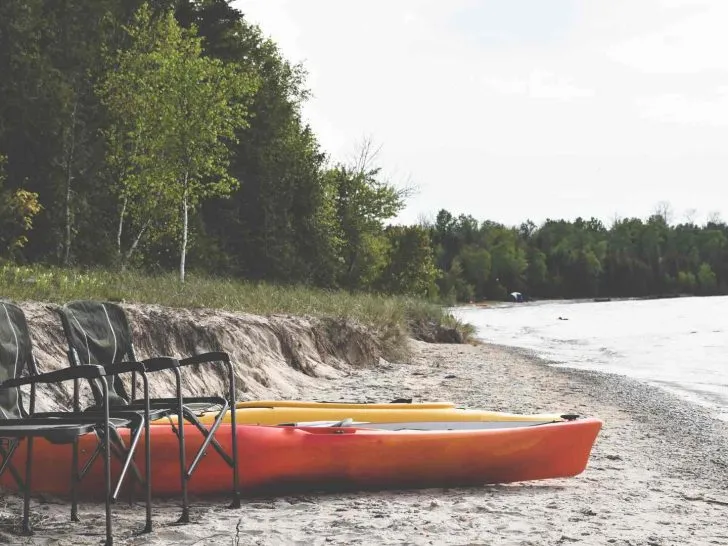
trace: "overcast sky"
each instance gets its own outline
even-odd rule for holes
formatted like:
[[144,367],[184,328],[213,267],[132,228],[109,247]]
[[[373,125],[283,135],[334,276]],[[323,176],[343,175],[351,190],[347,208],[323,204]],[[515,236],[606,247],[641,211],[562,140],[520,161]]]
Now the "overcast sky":
[[278,43],[287,59],[305,64],[313,97],[303,110],[324,148],[335,161],[349,159],[365,136],[382,146],[379,162],[393,184],[417,186],[398,222],[414,223],[421,217],[433,218],[440,208],[513,225],[530,218],[538,224],[547,218],[599,217],[608,224],[617,216],[649,217],[660,201],[671,203],[676,221],[682,221],[692,208],[699,223],[715,212],[728,219],[728,1],[634,0],[238,0],[232,3]]

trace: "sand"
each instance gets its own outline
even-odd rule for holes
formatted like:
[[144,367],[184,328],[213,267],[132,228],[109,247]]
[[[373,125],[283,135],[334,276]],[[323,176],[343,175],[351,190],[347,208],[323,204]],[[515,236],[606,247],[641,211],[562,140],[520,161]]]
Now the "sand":
[[[548,545],[552,544],[639,545],[728,544],[728,435],[725,422],[717,420],[710,412],[659,390],[618,376],[553,368],[525,353],[497,346],[435,345],[412,341],[413,357],[406,363],[382,363],[374,368],[345,370],[298,387],[295,398],[329,400],[383,401],[397,397],[412,397],[416,400],[450,400],[464,406],[519,412],[571,412],[602,418],[605,423],[586,471],[577,477],[497,486],[336,494],[313,494],[244,501],[242,509],[225,509],[226,499],[194,499],[192,514],[195,524],[174,526],[180,507],[176,501],[155,502],[155,530],[151,535],[136,536],[143,523],[143,507],[121,503],[113,509],[116,544],[150,545],[346,544],[429,544]],[[103,506],[83,504],[80,523],[68,524],[68,505],[62,500],[33,499],[36,536],[28,540],[9,532],[21,510],[20,498],[8,494],[0,500],[0,543],[72,545],[98,544],[103,537]]]

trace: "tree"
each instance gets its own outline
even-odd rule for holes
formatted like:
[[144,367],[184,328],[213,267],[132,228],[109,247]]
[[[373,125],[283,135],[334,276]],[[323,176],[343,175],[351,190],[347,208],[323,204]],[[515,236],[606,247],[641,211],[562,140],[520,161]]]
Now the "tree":
[[[144,5],[137,13],[134,24],[126,29],[131,43],[128,49],[118,51],[112,61],[113,68],[99,86],[98,93],[109,113],[111,124],[102,131],[106,139],[106,162],[120,202],[116,240],[117,253],[123,268],[128,262],[141,240],[157,219],[164,226],[170,219],[170,203],[164,203],[168,165],[157,158],[167,157],[167,120],[161,117],[164,88],[166,84],[159,69],[159,51],[163,45],[163,27],[153,24],[149,9]],[[123,250],[124,232],[132,229],[126,224],[132,224],[135,230],[127,249]]]
[[717,224],[715,225],[722,223],[720,211],[712,211],[708,214],[707,219],[707,224]]
[[39,0],[3,0],[0,6],[0,147],[8,156],[8,188],[22,187],[38,195],[44,210],[35,219],[36,227],[45,236],[32,238],[24,252],[31,259],[54,260],[65,263],[89,259],[102,263],[105,251],[96,242],[103,239],[108,214],[109,194],[99,174],[103,159],[102,145],[96,136],[104,121],[92,89],[96,79],[103,69],[102,52],[114,37],[113,25],[107,24],[121,8],[114,0],[61,0],[50,2]]
[[484,222],[481,228],[481,244],[489,251],[491,258],[491,269],[487,292],[489,297],[497,299],[505,299],[508,293],[514,291],[525,291],[527,287],[525,283],[525,275],[528,268],[524,246],[519,238],[519,231],[514,228],[510,228],[494,222]]
[[486,285],[491,274],[492,260],[491,255],[486,249],[478,247],[474,245],[468,245],[462,249],[457,258],[461,265],[463,278],[466,283],[473,287],[475,297],[482,298],[486,296]]
[[547,280],[548,271],[545,254],[536,248],[529,247],[527,256],[526,283],[529,288],[529,291],[533,292],[542,291]]
[[696,277],[692,272],[679,271],[677,278],[677,284],[680,289],[685,292],[690,294],[694,293],[697,282]]
[[0,255],[4,254],[12,258],[16,252],[28,242],[26,235],[33,227],[33,219],[41,210],[37,194],[23,189],[18,189],[14,191],[2,190],[5,179],[4,165],[6,160],[4,156],[0,155]]
[[432,249],[427,229],[419,226],[390,226],[384,231],[389,243],[389,255],[387,264],[381,276],[379,285],[387,292],[397,294],[405,294],[422,297],[434,297],[436,293],[435,281],[437,277],[437,271],[434,263]]
[[333,211],[337,224],[333,237],[337,240],[340,251],[339,285],[351,290],[360,289],[371,289],[387,263],[388,241],[384,234],[384,221],[393,217],[404,207],[404,200],[408,193],[408,189],[400,189],[387,182],[380,179],[381,169],[372,165],[377,152],[372,152],[371,141],[365,141],[361,151],[352,166],[337,165],[326,173],[325,181],[328,193],[333,201]]
[[229,195],[239,182],[228,173],[230,143],[237,141],[236,131],[247,126],[247,101],[255,89],[255,79],[234,65],[225,65],[219,60],[203,56],[201,42],[194,29],[184,30],[177,23],[171,11],[153,19],[150,9],[145,4],[137,13],[134,23],[128,30],[133,44],[128,50],[120,52],[117,59],[117,69],[111,72],[100,90],[114,122],[107,134],[109,146],[109,163],[118,171],[122,202],[119,232],[127,214],[141,223],[131,251],[151,224],[157,211],[161,211],[172,220],[171,225],[180,235],[179,276],[184,283],[190,214],[205,198]]
[[697,209],[693,208],[689,208],[685,210],[684,215],[685,222],[688,224],[695,224],[695,220],[697,216]]
[[336,230],[333,236],[339,243],[340,261],[338,276],[339,285],[352,290],[369,288],[378,277],[386,264],[387,246],[383,222],[396,214],[403,206],[401,195],[396,189],[377,179],[378,169],[362,173],[340,165],[328,171],[326,181],[333,199],[336,222]]
[[653,216],[661,217],[666,225],[670,225],[672,223],[674,214],[672,205],[667,201],[659,201],[655,208]]
[[705,263],[702,263],[699,268],[697,276],[697,283],[701,294],[708,295],[715,293],[717,286],[717,279],[709,264]]
[[233,146],[230,173],[244,183],[228,200],[212,199],[202,206],[204,228],[210,250],[205,266],[212,264],[220,271],[251,278],[282,282],[314,283],[328,287],[335,286],[340,252],[332,190],[325,175],[326,156],[320,148],[315,133],[302,119],[301,108],[309,93],[305,86],[306,71],[301,64],[294,64],[285,59],[275,42],[266,37],[258,27],[246,21],[241,13],[226,0],[182,0],[178,3],[177,18],[185,26],[195,25],[204,39],[205,54],[230,63],[235,63],[258,76],[260,83],[250,105],[250,128],[238,132],[238,143]]

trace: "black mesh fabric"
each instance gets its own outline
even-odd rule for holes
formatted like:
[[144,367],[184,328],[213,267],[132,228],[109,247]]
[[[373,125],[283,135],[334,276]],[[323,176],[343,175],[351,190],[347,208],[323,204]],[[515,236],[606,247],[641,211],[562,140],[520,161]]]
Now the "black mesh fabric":
[[[64,331],[71,350],[76,354],[71,359],[71,365],[104,365],[132,360],[132,337],[130,327],[123,309],[114,304],[94,301],[73,301],[59,309]],[[111,405],[127,405],[121,381],[109,382],[109,401]],[[94,380],[91,385],[97,404],[102,403],[102,392]]]
[[[12,303],[0,301],[0,382],[21,376],[25,370],[33,370],[32,357],[32,347],[26,320],[23,311]],[[20,389],[0,389],[0,419],[18,419],[24,417],[22,406]]]

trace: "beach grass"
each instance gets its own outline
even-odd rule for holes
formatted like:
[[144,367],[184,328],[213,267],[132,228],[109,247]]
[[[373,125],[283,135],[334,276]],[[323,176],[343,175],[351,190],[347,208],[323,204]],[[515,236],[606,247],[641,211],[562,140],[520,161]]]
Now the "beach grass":
[[180,283],[176,275],[170,273],[153,275],[131,270],[121,272],[96,269],[86,270],[41,266],[25,266],[7,264],[0,266],[0,297],[21,301],[41,301],[59,304],[78,299],[91,299],[135,303],[157,304],[180,308],[209,308],[263,315],[284,314],[354,320],[382,331],[400,330],[412,334],[416,324],[426,324],[457,329],[465,341],[472,338],[473,328],[452,316],[444,306],[419,298],[365,293],[352,293],[341,290],[325,290],[302,286],[290,286],[225,278],[217,278],[188,274],[186,283]]

